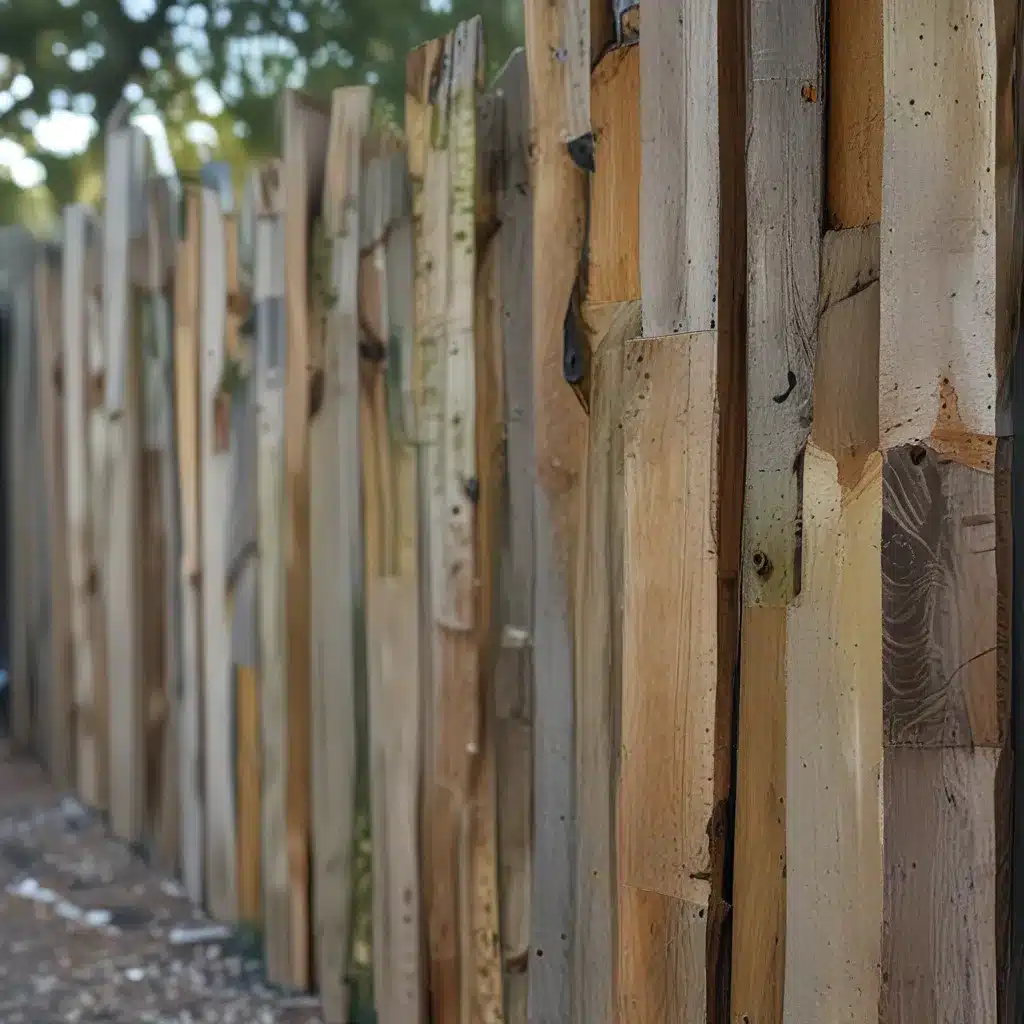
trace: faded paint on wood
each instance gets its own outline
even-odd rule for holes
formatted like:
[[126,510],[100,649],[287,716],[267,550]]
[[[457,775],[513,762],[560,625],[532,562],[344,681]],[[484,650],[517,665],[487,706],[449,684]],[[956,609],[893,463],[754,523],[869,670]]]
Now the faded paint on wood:
[[883,980],[879,1014],[889,1024],[907,1024],[927,1020],[996,1022],[996,850],[993,823],[995,819],[996,773],[1001,751],[990,749],[889,747],[885,754],[885,889],[881,971]]
[[284,528],[287,712],[287,840],[290,899],[291,983],[306,988],[311,977],[310,922],[310,833],[311,665],[309,435],[311,380],[311,348],[309,314],[308,245],[311,212],[322,190],[329,123],[329,113],[303,94],[290,92],[285,95],[282,164],[284,196],[285,307],[287,330],[284,424],[285,493]]
[[717,319],[719,223],[718,14],[717,0],[677,0],[673,3],[659,3],[644,7],[643,42],[640,46],[640,117],[642,145],[640,204],[640,273],[644,286],[643,329],[646,337],[716,329]]
[[134,260],[140,256],[138,242],[144,233],[144,189],[148,158],[148,140],[140,129],[131,127],[114,131],[107,139],[105,184],[107,199],[103,240],[103,308],[106,355],[105,371],[108,456],[106,558],[108,615],[107,619],[110,734],[110,810],[112,830],[121,839],[141,840],[144,826],[145,767],[141,637],[142,619],[139,476],[141,432],[140,362]]
[[237,912],[237,878],[234,743],[234,683],[230,644],[230,610],[227,591],[227,546],[226,511],[230,504],[230,454],[223,412],[221,385],[225,364],[225,335],[227,296],[225,222],[218,193],[204,186],[201,197],[200,358],[200,407],[202,523],[203,701],[206,838],[205,877],[206,906],[214,916],[233,921]]
[[204,858],[204,811],[202,765],[202,703],[203,699],[201,577],[202,566],[199,367],[201,346],[199,328],[201,193],[190,188],[184,195],[184,233],[179,242],[176,262],[174,308],[174,370],[180,537],[181,661],[180,722],[181,871],[186,890],[194,903],[200,903],[203,894]]
[[317,979],[326,1018],[344,1024],[349,1018],[348,984],[356,820],[357,746],[356,688],[358,671],[356,649],[360,524],[358,404],[358,298],[361,146],[369,121],[372,94],[367,86],[334,91],[324,188],[324,208],[329,217],[320,251],[312,254],[314,270],[323,279],[313,282],[314,300],[323,304],[317,373],[318,408],[310,410],[310,535],[312,602],[312,769],[314,923]]
[[996,74],[995,18],[988,7],[964,0],[937,7],[931,3],[884,1],[885,81],[885,121],[881,269],[880,427],[883,449],[927,440],[955,399],[955,422],[945,425],[957,440],[971,444],[971,435],[995,435],[996,222],[995,215],[995,96]]
[[36,269],[37,336],[41,435],[49,557],[51,673],[45,699],[47,743],[45,751],[40,751],[50,777],[57,786],[69,789],[75,779],[71,729],[72,665],[68,520],[67,516],[64,421],[63,407],[65,402],[64,364],[61,340],[61,303],[62,253],[56,246],[44,246],[39,248]]
[[777,0],[752,6],[749,30],[751,61],[747,103],[748,142],[747,157],[748,264],[747,291],[748,317],[747,405],[748,419],[743,538],[743,602],[777,606],[789,603],[798,588],[797,544],[800,507],[799,457],[809,432],[816,338],[823,181],[824,13],[820,2],[791,5]]
[[576,821],[573,986],[573,1012],[576,1019],[609,1023],[616,1018],[616,970],[618,899],[615,840],[618,834],[617,793],[622,674],[622,610],[624,462],[622,421],[627,346],[641,331],[639,301],[585,307],[592,350],[591,403],[586,464],[584,513],[580,546],[579,592],[587,598],[577,609],[576,632],[577,673],[575,699],[575,805]]
[[[714,524],[717,462],[717,337],[712,331],[635,342],[627,347],[622,418],[625,467],[621,761],[619,790],[620,1010],[629,1016],[630,1007],[667,1008],[671,1017],[698,1006],[703,1020],[706,995],[705,944],[710,868],[707,828],[713,812],[713,729],[717,681],[717,609],[711,597],[717,588]],[[664,962],[651,913],[667,928],[678,930],[687,953]],[[667,899],[660,909],[636,901],[637,890]]]
[[502,176],[498,210],[501,225],[497,238],[506,433],[505,456],[507,483],[503,510],[505,523],[498,581],[501,631],[494,672],[495,732],[498,820],[498,860],[505,1011],[507,1024],[527,1024],[532,872],[532,757],[533,659],[530,639],[534,576],[532,474],[533,454],[532,341],[531,336],[532,208],[528,163],[529,99],[525,50],[513,52],[494,85],[504,96]]
[[531,132],[531,181],[533,186],[532,313],[534,441],[534,600],[532,628],[535,684],[533,764],[534,862],[545,868],[532,874],[529,1016],[537,1024],[559,1024],[569,1018],[571,993],[573,782],[572,767],[574,663],[573,638],[573,600],[580,515],[580,487],[585,455],[586,415],[563,377],[563,324],[577,274],[585,227],[586,178],[570,159],[561,134],[566,121],[565,68],[558,58],[568,0],[547,4],[526,4],[525,13]]
[[262,816],[263,918],[268,979],[280,984],[291,979],[291,925],[287,841],[287,744],[288,714],[285,648],[285,585],[283,515],[284,503],[284,364],[286,331],[284,301],[284,232],[277,201],[280,185],[280,166],[272,163],[260,172],[258,194],[264,199],[258,211],[253,299],[256,313],[258,426],[259,619],[262,756]]
[[73,649],[71,661],[72,717],[76,792],[91,807],[103,807],[106,787],[106,752],[101,740],[106,731],[98,727],[107,714],[102,698],[105,688],[103,605],[90,491],[93,452],[90,443],[90,422],[94,415],[90,384],[89,349],[95,296],[100,280],[97,225],[86,207],[76,205],[65,209],[61,328],[63,360],[64,402],[63,408],[68,532],[68,565],[70,596],[70,619]]
[[638,46],[609,50],[594,70],[591,87],[596,148],[596,168],[590,179],[589,233],[587,253],[586,298],[589,303],[632,301],[640,297],[640,189],[641,167],[640,102],[641,54]]

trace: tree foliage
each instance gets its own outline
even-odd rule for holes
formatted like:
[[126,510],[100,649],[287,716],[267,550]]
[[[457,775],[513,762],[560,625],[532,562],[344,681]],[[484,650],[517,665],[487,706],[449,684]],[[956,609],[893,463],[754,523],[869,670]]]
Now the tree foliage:
[[[191,171],[208,155],[238,163],[276,152],[278,97],[287,84],[325,95],[338,85],[371,82],[382,105],[401,119],[405,56],[412,47],[446,30],[456,19],[483,13],[488,50],[494,64],[501,63],[521,36],[521,7],[518,0],[452,0],[446,10],[433,9],[427,0],[0,0],[0,137],[18,143],[45,168],[47,186],[57,207],[80,196],[83,181],[96,180],[102,166],[102,126],[123,97],[140,113],[158,114],[164,124],[176,164]],[[85,118],[91,118],[92,135],[83,151],[69,153],[61,135],[81,130]],[[0,179],[0,214],[12,188]]]

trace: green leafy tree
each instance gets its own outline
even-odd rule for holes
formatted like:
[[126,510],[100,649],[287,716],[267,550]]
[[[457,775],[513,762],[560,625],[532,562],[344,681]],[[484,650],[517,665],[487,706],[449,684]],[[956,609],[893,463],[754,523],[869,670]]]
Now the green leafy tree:
[[[431,5],[431,0],[43,0],[0,0],[0,139],[20,146],[42,166],[54,209],[80,198],[97,199],[102,167],[102,126],[123,98],[139,113],[156,115],[163,121],[176,165],[192,171],[208,157],[227,159],[237,166],[276,152],[278,96],[288,84],[324,95],[338,85],[371,82],[384,109],[401,121],[405,55],[412,47],[446,30],[458,19],[482,13],[491,63],[500,64],[521,38],[521,0],[452,0],[444,10]],[[18,196],[0,170],[0,217]]]

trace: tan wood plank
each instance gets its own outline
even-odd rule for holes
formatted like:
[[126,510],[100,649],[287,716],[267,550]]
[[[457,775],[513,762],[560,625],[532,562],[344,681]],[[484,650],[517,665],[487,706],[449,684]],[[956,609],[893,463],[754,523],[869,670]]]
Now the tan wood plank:
[[93,414],[90,399],[89,347],[90,315],[99,278],[96,247],[98,229],[87,207],[77,205],[66,208],[64,215],[61,339],[63,359],[64,401],[63,409],[68,530],[68,563],[72,644],[72,718],[76,793],[88,806],[101,807],[106,773],[96,720],[106,713],[100,709],[101,672],[103,616],[90,496],[91,455],[88,429]]
[[[927,3],[898,3],[884,2],[885,56],[885,146],[882,221],[880,391],[881,444],[886,448],[927,439],[946,411],[954,417],[948,426],[959,443],[970,444],[973,435],[994,435],[996,235],[995,212],[995,20],[990,11],[969,0],[961,0],[941,9]],[[919,59],[925,46],[931,59]]]
[[237,735],[236,788],[238,812],[237,839],[237,871],[238,915],[240,920],[258,924],[262,920],[261,819],[260,694],[258,677],[254,666],[239,665],[236,669],[236,699]]
[[220,196],[210,187],[203,187],[201,200],[200,361],[201,508],[203,651],[203,723],[205,798],[205,882],[206,906],[213,915],[226,921],[237,918],[237,850],[234,741],[234,677],[230,644],[231,611],[227,591],[227,560],[226,511],[230,505],[230,457],[228,429],[221,388],[224,369],[227,297],[226,234]]
[[329,122],[328,113],[308,97],[290,91],[285,97],[282,161],[284,195],[285,301],[287,332],[285,387],[285,503],[284,518],[286,678],[288,699],[287,790],[288,849],[291,916],[291,980],[297,987],[308,987],[311,975],[310,922],[310,841],[311,807],[310,787],[311,709],[310,509],[309,504],[310,330],[308,306],[308,243],[311,209],[322,189]]
[[[648,1005],[682,1013],[687,1005],[704,1007],[706,996],[705,926],[710,887],[710,865],[707,830],[713,807],[713,728],[717,680],[717,610],[711,597],[718,583],[713,534],[716,462],[716,392],[717,339],[713,331],[633,342],[627,349],[623,421],[625,472],[623,599],[622,742],[619,797],[620,899],[625,904],[629,890],[640,889],[672,899],[678,905],[671,911],[696,929],[687,947],[691,955],[672,959],[671,972],[648,977],[639,965],[661,963],[655,933],[643,930],[644,914],[631,919],[638,926],[628,931],[625,912],[620,935],[621,1013],[632,1005],[642,984]],[[704,912],[693,919],[683,903]]]
[[201,504],[199,363],[200,359],[199,317],[201,192],[190,188],[184,195],[184,233],[179,243],[176,261],[174,308],[174,345],[176,444],[180,513],[181,686],[180,717],[181,870],[185,888],[193,902],[200,903],[203,892],[204,837],[202,771],[202,713]]
[[259,615],[262,755],[262,816],[263,918],[268,979],[281,984],[291,979],[291,927],[287,835],[287,746],[288,712],[285,644],[284,491],[284,366],[286,335],[284,300],[284,231],[280,208],[280,166],[273,162],[259,172],[255,267],[253,296],[256,309],[258,417],[259,421],[258,458]]
[[529,990],[530,1018],[543,1023],[568,1020],[571,1000],[573,777],[572,758],[574,666],[573,623],[581,485],[586,443],[586,415],[563,377],[563,323],[575,282],[584,232],[586,179],[568,155],[561,132],[566,122],[566,70],[558,58],[566,15],[566,0],[550,4],[531,2],[524,7],[532,132],[531,167],[534,231],[532,269],[533,292],[534,530],[535,572],[532,634],[535,678],[533,786],[534,860],[545,869],[533,872]]

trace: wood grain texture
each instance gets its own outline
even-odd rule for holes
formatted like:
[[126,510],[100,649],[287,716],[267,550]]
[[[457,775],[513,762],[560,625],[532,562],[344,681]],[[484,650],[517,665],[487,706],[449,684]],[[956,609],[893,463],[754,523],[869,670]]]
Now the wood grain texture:
[[180,709],[181,870],[185,888],[194,903],[201,903],[203,891],[203,838],[202,719],[201,500],[199,367],[200,361],[199,310],[201,192],[189,188],[184,197],[184,228],[176,259],[174,310],[174,360],[180,538],[181,548],[180,578],[182,667]]
[[529,179],[529,97],[525,50],[518,49],[512,55],[494,84],[504,95],[502,191],[498,201],[501,226],[497,237],[503,340],[503,369],[506,430],[505,459],[507,479],[504,514],[505,525],[498,583],[501,638],[494,671],[500,905],[506,1021],[510,1024],[527,1024],[532,874],[532,831],[533,655],[529,640],[532,621],[534,573],[533,495],[532,294],[532,198]]
[[[566,142],[579,139],[591,132],[591,107],[592,101],[591,72],[591,0],[568,0],[564,7],[565,22],[563,36],[566,98],[565,103],[566,116],[564,128],[564,138]],[[596,0],[595,7],[601,1]]]
[[309,314],[308,247],[311,213],[321,195],[329,124],[328,113],[308,97],[291,91],[285,96],[282,162],[284,196],[285,304],[287,331],[285,386],[285,494],[284,529],[287,703],[287,799],[289,884],[291,905],[291,982],[298,987],[307,988],[311,976],[310,941],[310,832],[311,664],[309,442],[311,351]]
[[834,229],[860,227],[879,222],[882,214],[882,158],[884,133],[883,0],[829,0],[829,98],[827,144],[827,213],[829,225]]
[[644,286],[643,328],[645,337],[713,330],[717,322],[719,218],[718,5],[716,0],[692,1],[655,4],[644,10],[643,41],[640,46],[642,167],[640,197],[640,271]]
[[230,504],[230,452],[224,445],[221,384],[225,365],[225,334],[227,287],[225,222],[218,193],[204,186],[201,199],[200,354],[200,409],[202,524],[203,700],[206,837],[205,880],[206,904],[214,916],[233,921],[237,912],[237,876],[234,735],[234,683],[230,641],[231,615],[227,591],[227,548],[226,511]]
[[[804,576],[802,592],[788,614],[786,679],[786,906],[785,1021],[868,1020],[878,1011],[881,978],[879,964],[883,917],[881,790],[882,752],[882,656],[880,544],[882,508],[882,458],[876,450],[867,458],[859,480],[843,485],[837,460],[809,443],[804,462]],[[828,393],[816,392],[815,405],[828,401]]]
[[565,0],[550,4],[532,1],[525,5],[525,17],[530,106],[534,230],[532,268],[533,318],[534,500],[535,585],[532,629],[535,679],[533,784],[534,860],[546,868],[533,873],[528,1015],[537,1024],[559,1024],[568,1018],[571,988],[569,936],[572,922],[572,879],[573,791],[572,758],[574,665],[572,622],[581,480],[585,448],[585,414],[563,377],[563,323],[577,273],[584,232],[586,179],[570,160],[560,135],[565,116],[564,66],[557,58],[565,15]]
[[237,870],[238,914],[240,920],[258,925],[262,920],[261,809],[261,767],[260,696],[259,679],[253,666],[239,664],[236,668],[236,727],[237,731],[236,788],[238,814],[237,835]]
[[[800,485],[798,459],[809,430],[816,338],[823,180],[824,44],[824,12],[820,3],[790,5],[774,1],[753,6],[749,28],[751,61],[747,111],[749,137],[747,154],[748,270],[747,470],[744,495],[743,584],[744,602],[778,606],[789,602],[799,587],[797,552]],[[771,567],[763,576],[757,572],[755,553],[759,565]]]
[[103,607],[90,494],[90,475],[92,470],[89,347],[96,292],[100,283],[97,223],[85,206],[66,207],[64,217],[61,340],[62,347],[64,391],[63,418],[68,528],[68,567],[70,594],[72,717],[76,793],[89,806],[102,807],[106,785],[106,752],[101,746],[98,720],[105,719],[106,709],[101,700],[105,687]]
[[341,221],[327,225],[321,252],[312,253],[314,302],[324,310],[317,370],[319,401],[310,422],[310,524],[312,667],[312,778],[314,915],[318,985],[328,1021],[345,1024],[349,1015],[348,973],[356,809],[356,703],[357,669],[356,643],[360,536],[358,377],[359,196],[362,141],[368,126],[372,96],[368,86],[334,91],[324,188],[324,209],[341,211]]
[[[717,678],[716,548],[713,532],[717,437],[716,379],[717,339],[712,331],[635,342],[627,348],[623,423],[625,467],[621,763],[618,805],[620,901],[627,887],[657,893],[700,909],[688,956],[675,960],[676,973],[646,980],[648,1006],[674,1006],[681,993],[700,991],[699,1005],[704,1006],[706,973],[705,934],[710,868],[707,830],[713,807],[714,718]],[[620,930],[621,1008],[631,1007],[644,972],[625,968],[626,957],[653,964],[659,953],[649,931],[628,928],[624,918]]]
[[885,804],[885,875],[881,1018],[889,1024],[926,1020],[996,1022],[996,932],[994,802],[999,751],[992,749],[919,749],[896,747],[886,749],[884,770]]
[[891,449],[885,457],[882,538],[885,712],[884,731],[887,745],[954,747],[1000,746],[1005,738],[1009,696],[1000,685],[997,663],[995,520],[993,477],[986,472],[942,460],[921,445]]
[[591,85],[596,156],[596,168],[590,179],[590,218],[587,256],[586,301],[594,303],[636,300],[640,295],[640,219],[641,199],[640,72],[641,66],[640,47],[632,46],[609,50],[594,69]]
[[616,862],[617,798],[622,676],[622,605],[624,464],[622,417],[627,388],[626,364],[628,345],[641,331],[639,301],[586,307],[587,318],[592,327],[592,382],[578,588],[587,598],[577,608],[576,632],[575,755],[575,802],[576,816],[573,993],[573,1018],[601,1023],[613,1021],[617,1013],[617,950],[618,892]]
[[752,1024],[767,1024],[783,1020],[783,991],[786,956],[787,893],[786,834],[787,752],[786,678],[787,610],[783,608],[751,606],[743,603],[742,655],[740,665],[732,937],[731,1010],[735,1021],[747,1017]]
[[62,251],[53,245],[40,248],[36,269],[37,336],[41,434],[49,553],[51,676],[46,694],[47,744],[43,756],[49,775],[57,786],[70,789],[74,778],[72,734],[72,644],[70,598],[68,511],[66,492],[66,451],[63,407],[65,402],[64,363],[61,340]]
[[880,424],[883,448],[927,440],[939,418],[947,386],[958,401],[959,434],[995,434],[995,99],[996,69],[995,20],[989,10],[967,0],[958,0],[942,6],[886,0],[884,7],[885,57],[885,132],[881,272]]
[[[271,214],[265,204],[258,218],[254,284],[256,320],[258,416],[259,609],[262,757],[262,824],[263,914],[266,968],[269,980],[282,984],[291,978],[291,933],[287,833],[287,741],[288,719],[286,646],[284,540],[284,367],[286,332],[284,300],[284,228],[281,216]],[[280,186],[279,168],[271,164],[260,173],[262,191],[275,195]]]
[[105,405],[108,422],[108,487],[106,573],[108,607],[107,628],[110,731],[110,810],[112,830],[123,840],[141,840],[144,826],[144,718],[141,657],[140,522],[139,472],[141,437],[141,404],[136,299],[131,260],[144,231],[144,187],[148,157],[148,140],[139,128],[129,127],[114,132],[107,140],[105,185],[108,198],[103,239],[103,309],[106,352]]

